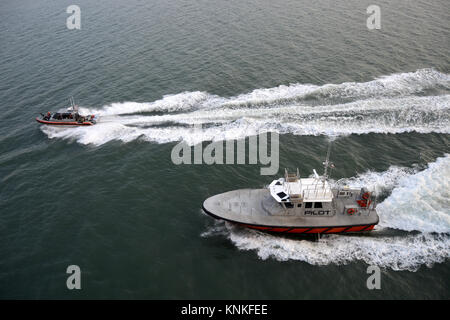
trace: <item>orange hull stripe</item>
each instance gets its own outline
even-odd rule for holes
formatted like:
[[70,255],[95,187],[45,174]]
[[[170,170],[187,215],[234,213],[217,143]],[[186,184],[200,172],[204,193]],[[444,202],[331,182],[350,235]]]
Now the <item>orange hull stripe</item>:
[[69,125],[80,126],[93,125],[93,123],[86,121],[81,123],[77,122],[56,122],[43,120],[36,118],[36,121],[43,124],[61,125]]
[[247,227],[260,230],[266,230],[271,229],[271,227],[267,227],[255,226],[249,225],[245,225],[243,226]]
[[333,228],[328,231],[324,232],[327,233],[338,233],[343,231],[348,227],[341,227],[337,228]]
[[346,232],[369,231],[374,228],[374,225],[367,225],[351,227],[352,228],[346,227],[335,227],[330,229],[329,227],[319,228],[293,228],[293,229],[286,227],[287,228],[279,227],[268,227],[248,225],[243,224],[242,226],[254,229],[273,232],[299,233],[311,234],[318,233],[339,233]]
[[291,228],[273,228],[271,229],[270,230],[270,231],[277,232],[285,232]]
[[359,226],[357,227],[353,227],[345,231],[346,232],[353,232],[360,231],[368,226]]
[[287,232],[290,233],[303,233],[311,228],[295,228]]
[[326,230],[330,228],[314,228],[310,230],[305,232],[306,233],[321,233]]

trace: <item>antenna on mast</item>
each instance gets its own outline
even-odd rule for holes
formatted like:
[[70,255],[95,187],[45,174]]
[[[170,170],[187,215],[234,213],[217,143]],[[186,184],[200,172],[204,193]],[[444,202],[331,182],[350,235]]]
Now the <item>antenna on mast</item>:
[[69,100],[70,100],[70,104],[71,104],[70,108],[71,108],[73,112],[78,112],[78,106],[76,106],[74,100],[73,96],[71,96]]
[[327,154],[326,159],[323,163],[324,167],[323,181],[324,180],[328,179],[328,167],[330,167],[331,168],[330,171],[331,172],[331,169],[332,169],[335,168],[334,163],[333,163],[329,161],[331,149],[332,143],[330,142],[328,146]]

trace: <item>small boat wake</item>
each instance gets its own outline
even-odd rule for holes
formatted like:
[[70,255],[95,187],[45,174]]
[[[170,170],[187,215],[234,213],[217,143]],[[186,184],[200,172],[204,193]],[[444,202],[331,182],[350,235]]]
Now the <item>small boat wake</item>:
[[[416,132],[423,133],[450,133],[450,75],[441,73],[433,69],[422,69],[415,72],[395,74],[362,83],[349,82],[340,84],[313,85],[309,84],[294,84],[264,89],[257,89],[251,92],[233,97],[222,97],[204,92],[187,92],[165,96],[161,99],[150,103],[127,102],[110,104],[100,109],[79,108],[82,113],[100,115],[100,120],[95,126],[87,128],[62,128],[42,127],[43,132],[50,138],[70,139],[82,144],[101,145],[113,140],[128,142],[138,139],[156,143],[178,142],[183,140],[192,145],[204,141],[214,141],[228,139],[240,139],[265,132],[272,131],[282,134],[309,135],[347,135],[351,134]],[[201,129],[193,129],[192,125],[202,125]]]
[[362,235],[323,235],[319,241],[315,241],[282,237],[243,228],[227,223],[217,222],[201,235],[204,237],[225,236],[240,250],[253,250],[262,259],[272,258],[281,261],[298,260],[314,265],[326,265],[331,264],[344,265],[356,261],[362,261],[368,264],[398,270],[416,271],[423,265],[430,267],[435,263],[441,263],[450,257],[450,192],[450,154],[431,162],[425,170],[396,167],[392,167],[381,173],[369,172],[350,179],[341,179],[334,183],[358,187],[364,185],[377,194],[389,194],[377,207],[381,222],[371,233]]

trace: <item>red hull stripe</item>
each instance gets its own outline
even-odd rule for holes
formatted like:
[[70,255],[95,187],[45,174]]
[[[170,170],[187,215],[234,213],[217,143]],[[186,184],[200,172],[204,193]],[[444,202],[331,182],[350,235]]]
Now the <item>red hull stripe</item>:
[[244,227],[270,232],[289,233],[307,233],[311,234],[318,233],[337,233],[354,232],[369,231],[373,229],[378,222],[372,224],[355,226],[333,227],[291,227],[271,226],[251,225],[230,220],[219,217],[206,210],[203,205],[203,210],[209,215],[217,219],[228,221],[240,225]]
[[312,228],[292,228],[292,229],[287,232],[290,233],[304,233]]
[[361,230],[366,228],[368,226],[359,226],[355,227],[352,227],[345,231],[348,232],[352,232],[361,231]]
[[274,228],[268,227],[255,226],[249,225],[244,225],[242,226],[247,227],[260,230],[267,230],[272,229]]
[[314,228],[310,230],[304,233],[321,233],[330,228]]
[[341,227],[337,228],[330,228],[332,229],[325,232],[323,233],[338,233],[342,232],[346,229],[348,228],[346,227]]
[[272,232],[285,232],[291,229],[292,228],[273,228],[269,230]]
[[83,126],[94,125],[90,122],[85,122],[81,123],[77,122],[58,122],[46,121],[36,118],[36,121],[43,124],[56,125],[64,125],[79,126]]
[[287,233],[294,233],[299,234],[303,233],[308,234],[325,233],[329,234],[330,233],[341,233],[350,232],[369,231],[373,229],[375,225],[367,225],[351,227],[333,227],[311,228],[291,228],[271,227],[267,227],[248,225],[242,224],[242,226],[254,229],[272,232]]

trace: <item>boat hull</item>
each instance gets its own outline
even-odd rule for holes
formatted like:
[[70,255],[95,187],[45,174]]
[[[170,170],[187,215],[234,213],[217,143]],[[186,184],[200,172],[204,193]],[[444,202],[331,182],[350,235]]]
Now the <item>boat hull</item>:
[[[343,200],[337,199],[332,207],[326,207],[326,203],[321,209],[305,209],[305,212],[299,211],[285,210],[281,205],[274,200],[267,189],[241,189],[227,192],[210,197],[203,202],[202,208],[205,213],[214,218],[237,224],[244,227],[272,233],[297,234],[321,234],[344,233],[353,233],[369,231],[373,230],[374,226],[380,221],[375,209],[359,208],[356,214],[346,214],[347,210],[345,206],[348,202],[354,203],[354,200]],[[310,212],[319,213],[331,212],[333,214],[327,215],[317,215],[305,214],[306,210],[309,214]]]
[[244,223],[228,219],[221,217],[215,215],[209,211],[203,206],[203,211],[210,216],[216,219],[225,221],[233,223],[242,227],[248,228],[271,233],[296,234],[331,234],[365,232],[374,230],[376,223],[370,224],[355,225],[343,226],[316,226],[312,227],[308,226],[272,226],[252,224]]
[[369,231],[373,230],[375,225],[349,226],[347,227],[321,227],[323,228],[313,227],[310,228],[306,227],[295,227],[291,228],[281,227],[268,227],[248,225],[241,225],[248,228],[249,228],[267,232],[281,233],[298,234],[326,234],[349,233],[353,233],[358,232]]
[[64,126],[90,126],[96,124],[90,121],[79,122],[73,121],[49,121],[37,118],[36,117],[36,121],[39,123],[47,125]]

